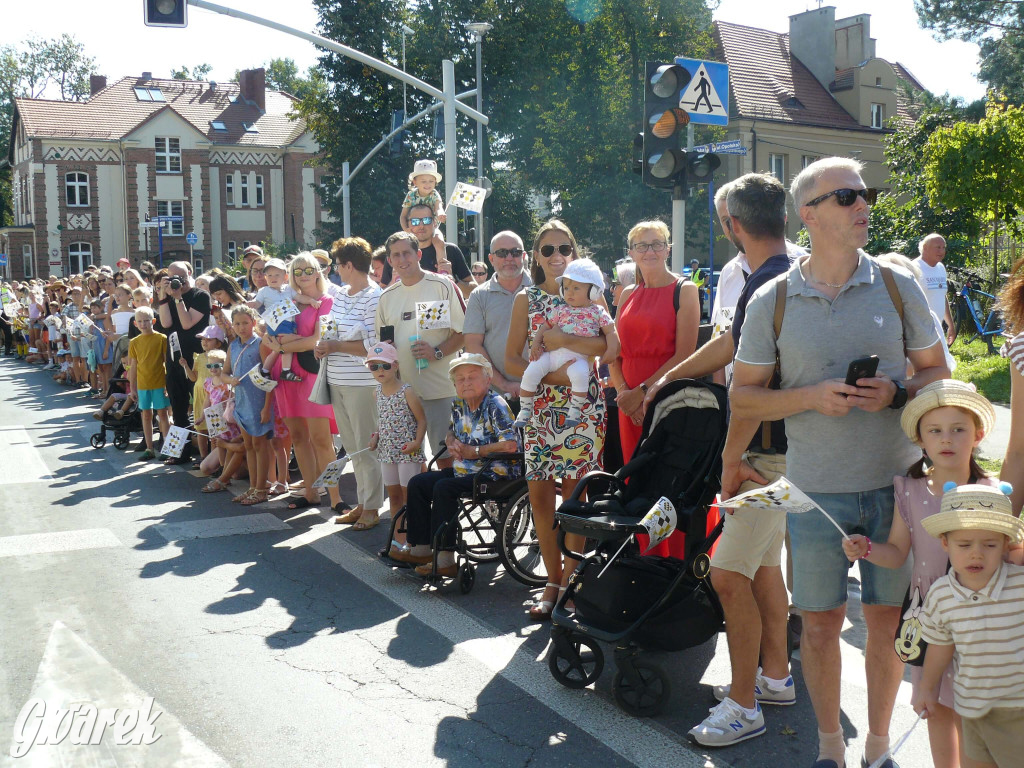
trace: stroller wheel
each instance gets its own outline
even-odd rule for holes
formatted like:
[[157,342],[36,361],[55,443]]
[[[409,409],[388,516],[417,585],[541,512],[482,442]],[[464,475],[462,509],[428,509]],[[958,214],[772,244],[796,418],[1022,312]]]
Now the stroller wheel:
[[459,589],[462,594],[467,594],[472,590],[475,583],[475,567],[468,563],[464,563],[459,567],[458,578]]
[[571,689],[583,689],[600,678],[604,665],[604,655],[602,650],[593,639],[578,633],[565,633],[555,630],[552,634],[553,645],[548,662],[551,673],[558,682]]
[[100,449],[104,447],[106,443],[105,437],[100,433],[96,433],[91,436],[90,441],[90,445],[95,449]]
[[128,434],[119,431],[114,434],[113,443],[114,447],[119,450],[125,450],[128,446],[130,441]]
[[661,713],[670,696],[670,684],[666,675],[659,667],[648,661],[641,659],[629,659],[617,672],[613,681],[613,694],[619,706],[628,713],[638,717],[651,717]]

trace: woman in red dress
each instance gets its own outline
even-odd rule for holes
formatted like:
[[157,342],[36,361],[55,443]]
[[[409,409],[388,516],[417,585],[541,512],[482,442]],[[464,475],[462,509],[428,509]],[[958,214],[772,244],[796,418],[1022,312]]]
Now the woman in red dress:
[[[694,284],[669,271],[667,263],[671,253],[670,234],[667,225],[657,220],[640,222],[628,233],[629,253],[636,264],[636,285],[623,290],[615,322],[621,342],[621,357],[610,365],[610,380],[616,389],[623,460],[628,463],[640,438],[643,415],[642,407],[646,389],[661,376],[695,351],[700,317],[698,290]],[[676,299],[678,283],[678,310]]]

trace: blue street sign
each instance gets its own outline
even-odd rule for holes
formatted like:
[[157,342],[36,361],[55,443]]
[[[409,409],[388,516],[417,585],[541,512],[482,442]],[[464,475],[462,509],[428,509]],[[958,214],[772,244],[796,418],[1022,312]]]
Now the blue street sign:
[[703,124],[724,126],[728,124],[729,102],[729,84],[728,65],[724,63],[696,60],[679,57],[674,61],[691,73],[692,79],[680,92],[680,108],[688,113],[691,124]]
[[197,245],[198,240],[198,236],[193,232],[189,232],[186,236],[186,242],[191,246]]
[[724,155],[738,155],[745,156],[748,150],[744,147],[735,147],[733,148],[718,149],[714,150],[715,154]]
[[6,253],[0,253],[0,266],[6,266],[8,261],[8,257]]
[[687,149],[688,152],[703,153],[707,153],[712,152],[711,145],[706,144],[693,146]]
[[723,152],[729,149],[738,149],[742,147],[741,139],[734,139],[721,142],[711,143],[712,151],[717,152]]

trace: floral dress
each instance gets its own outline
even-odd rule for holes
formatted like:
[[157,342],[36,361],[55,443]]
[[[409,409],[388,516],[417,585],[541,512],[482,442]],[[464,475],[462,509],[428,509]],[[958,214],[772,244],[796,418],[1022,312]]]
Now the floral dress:
[[[231,390],[225,385],[217,386],[212,378],[207,378],[203,384],[205,392],[206,400],[205,408],[211,407],[231,398]],[[241,434],[237,425],[224,420],[225,427],[223,431],[212,436],[229,442],[234,441],[240,438]],[[208,424],[205,429],[208,431]]]
[[[581,424],[568,429],[564,426],[570,405],[571,391],[569,387],[541,384],[534,405],[534,416],[524,429],[524,442],[527,470],[526,479],[536,481],[556,479],[578,479],[588,472],[601,468],[606,430],[606,409],[595,367],[590,377],[586,402],[581,413]],[[555,309],[566,304],[560,296],[549,294],[539,287],[531,286],[526,289],[529,326],[527,344],[531,342],[537,329],[546,324]]]
[[404,393],[411,385],[405,384],[393,395],[383,395],[380,383],[376,388],[379,430],[377,456],[379,462],[389,464],[410,463],[421,463],[426,461],[422,448],[412,455],[402,454],[402,447],[416,439],[417,421],[408,404]]

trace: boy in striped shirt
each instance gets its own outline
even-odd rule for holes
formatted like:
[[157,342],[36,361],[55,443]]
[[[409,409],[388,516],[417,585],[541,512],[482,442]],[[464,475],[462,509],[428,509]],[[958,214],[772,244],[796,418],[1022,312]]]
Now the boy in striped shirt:
[[941,677],[955,657],[954,710],[962,719],[962,748],[965,754],[980,765],[1001,768],[1020,765],[1024,747],[1024,566],[1020,565],[1024,523],[1012,513],[1008,483],[1002,483],[999,489],[977,485],[954,487],[949,482],[941,501],[940,512],[923,520],[924,529],[940,539],[950,561],[950,572],[935,582],[929,590],[921,614],[922,638],[929,644],[914,709],[925,718],[936,709]]

